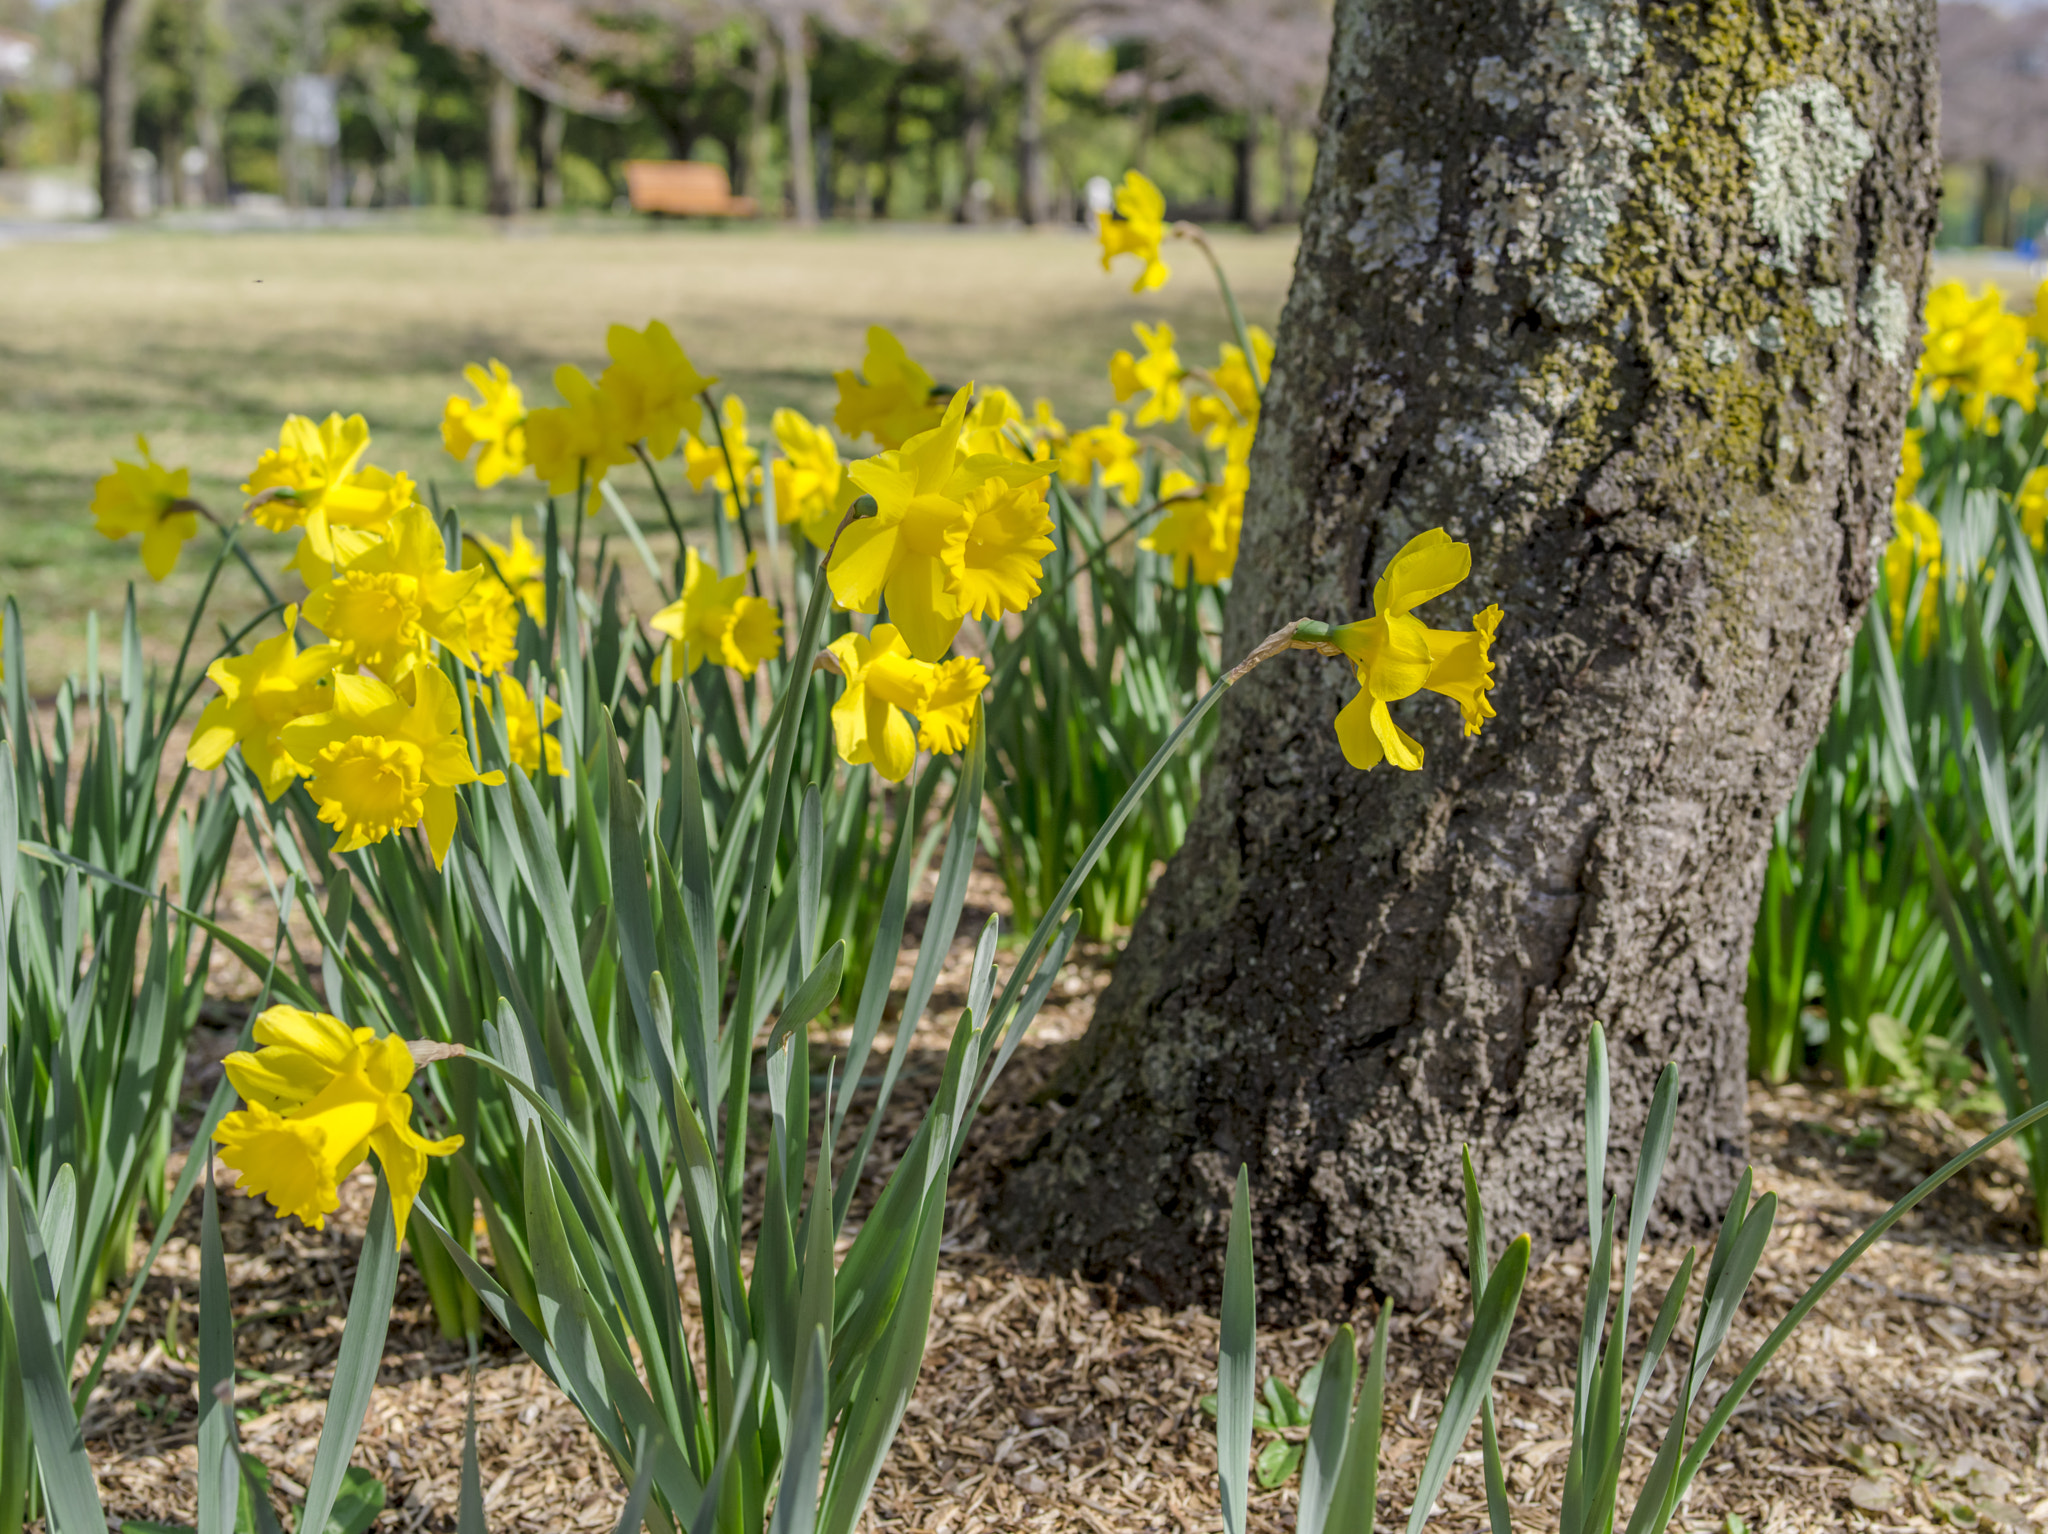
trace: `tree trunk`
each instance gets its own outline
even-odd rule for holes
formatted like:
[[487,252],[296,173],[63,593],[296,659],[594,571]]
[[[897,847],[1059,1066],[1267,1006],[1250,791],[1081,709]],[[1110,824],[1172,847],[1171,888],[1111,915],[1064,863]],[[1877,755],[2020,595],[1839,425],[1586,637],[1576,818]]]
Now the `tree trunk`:
[[978,77],[969,71],[963,86],[964,101],[961,143],[961,170],[959,196],[954,215],[955,222],[965,224],[980,223],[986,214],[986,199],[976,194],[976,187],[981,178],[980,170],[989,131],[989,106],[986,91]]
[[1285,115],[1276,118],[1276,134],[1281,190],[1281,198],[1278,215],[1283,224],[1292,225],[1298,221],[1300,211],[1297,158],[1299,128]]
[[818,221],[818,182],[814,166],[810,84],[807,56],[807,40],[802,17],[785,10],[781,18],[781,50],[784,66],[792,209],[795,221],[802,227],[814,227]]
[[126,221],[135,217],[133,180],[134,121],[137,103],[136,56],[150,7],[149,0],[103,0],[100,16],[98,76],[99,132],[98,180],[103,220]]
[[734,193],[762,199],[766,185],[766,173],[771,153],[771,123],[776,69],[772,42],[766,27],[762,26],[755,34],[753,71],[748,78],[749,108],[743,158],[739,163],[734,183]]
[[536,161],[538,174],[537,205],[545,211],[562,208],[564,200],[561,161],[567,122],[566,109],[556,101],[548,100],[543,105],[539,123]]
[[1046,88],[1045,70],[1047,41],[1034,38],[1021,23],[1012,29],[1020,58],[1021,88],[1016,148],[1018,213],[1025,225],[1040,225],[1048,220],[1049,208],[1043,137]]
[[1535,10],[1484,0],[1448,30],[1431,0],[1339,0],[1322,144],[1260,434],[1224,646],[1235,657],[1288,619],[1364,617],[1375,577],[1407,538],[1439,525],[1473,546],[1472,577],[1424,620],[1447,628],[1491,600],[1502,604],[1495,720],[1470,741],[1443,700],[1397,705],[1429,750],[1423,771],[1352,771],[1332,735],[1332,716],[1356,689],[1344,667],[1298,652],[1268,665],[1227,699],[1196,825],[1140,919],[1090,1031],[1059,1083],[1067,1106],[994,1203],[1007,1243],[1171,1304],[1214,1293],[1232,1175],[1250,1163],[1261,1279],[1282,1312],[1332,1314],[1369,1289],[1423,1303],[1462,1250],[1457,1147],[1472,1144],[1493,1229],[1557,1242],[1586,1229],[1580,1143],[1584,1039],[1596,1018],[1611,1030],[1617,1151],[1636,1145],[1656,1071],[1676,1059],[1684,1082],[1664,1214],[1689,1223],[1719,1212],[1744,1155],[1744,973],[1770,825],[1827,715],[1841,658],[1868,601],[1888,514],[1937,197],[1935,31],[1932,0],[1795,0],[1761,11],[1597,1]]
[[2011,165],[2003,160],[1994,158],[1986,162],[1983,175],[1982,201],[1979,220],[1979,244],[1999,249],[2010,248],[2015,242],[2011,215],[2015,180]]
[[897,170],[903,154],[902,130],[904,85],[900,73],[892,86],[885,110],[885,119],[880,156],[880,179],[873,198],[872,216],[881,219],[889,218],[894,196]]
[[519,209],[518,122],[518,87],[509,75],[493,65],[488,114],[488,212],[499,217],[513,217]]
[[1245,113],[1241,129],[1233,143],[1234,166],[1231,219],[1236,223],[1255,230],[1262,227],[1256,196],[1256,169],[1258,138],[1258,117],[1248,109]]

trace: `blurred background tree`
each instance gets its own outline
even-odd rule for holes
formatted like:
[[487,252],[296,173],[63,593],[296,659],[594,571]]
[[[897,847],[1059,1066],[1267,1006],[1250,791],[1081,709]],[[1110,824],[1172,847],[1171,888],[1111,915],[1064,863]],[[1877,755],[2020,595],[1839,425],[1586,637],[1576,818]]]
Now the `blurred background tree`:
[[770,216],[1071,222],[1086,215],[1088,181],[1141,163],[1181,213],[1213,219],[1291,218],[1306,186],[1330,27],[1329,0],[0,0],[0,174],[37,177],[111,218],[274,199],[287,205],[464,208],[509,216],[524,209],[611,209],[624,195],[623,161],[636,158],[712,160]]

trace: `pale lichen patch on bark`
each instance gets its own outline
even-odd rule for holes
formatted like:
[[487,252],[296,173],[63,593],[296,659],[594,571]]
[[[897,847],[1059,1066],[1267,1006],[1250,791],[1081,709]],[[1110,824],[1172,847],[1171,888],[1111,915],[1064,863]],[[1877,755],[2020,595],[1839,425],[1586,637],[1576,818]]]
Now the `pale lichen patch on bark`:
[[1424,264],[1440,228],[1442,162],[1413,163],[1398,148],[1379,157],[1373,183],[1358,193],[1359,213],[1345,235],[1355,252],[1360,271],[1374,272],[1388,265],[1409,269]]
[[1519,405],[1496,407],[1477,425],[1460,426],[1447,422],[1439,427],[1433,446],[1438,454],[1458,453],[1470,458],[1477,466],[1482,482],[1491,488],[1527,475],[1541,463],[1551,444],[1552,431],[1528,409]]
[[1818,324],[1826,329],[1838,329],[1847,323],[1847,309],[1843,291],[1839,286],[1810,287],[1806,294],[1807,304]]
[[1901,364],[1910,338],[1910,309],[1904,289],[1889,273],[1882,264],[1873,267],[1867,276],[1857,306],[1858,319],[1882,359],[1895,366]]
[[1827,79],[1805,78],[1762,92],[1742,125],[1742,139],[1755,165],[1750,184],[1753,226],[1776,247],[1771,263],[1786,271],[1797,270],[1809,241],[1825,242],[1837,229],[1841,205],[1874,147],[1868,132],[1859,124],[1839,88]]

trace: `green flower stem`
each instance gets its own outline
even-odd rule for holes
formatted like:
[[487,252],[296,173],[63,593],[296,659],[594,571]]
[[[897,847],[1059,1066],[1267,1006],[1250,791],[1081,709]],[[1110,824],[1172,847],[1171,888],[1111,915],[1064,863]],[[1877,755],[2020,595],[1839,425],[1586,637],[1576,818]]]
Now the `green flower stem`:
[[1239,344],[1243,352],[1255,395],[1263,402],[1263,384],[1258,375],[1257,360],[1248,326],[1243,316],[1224,268],[1200,227],[1189,222],[1174,225],[1174,233],[1198,247],[1207,259],[1214,275]]
[[[752,506],[739,473],[723,428],[721,415],[710,392],[707,388],[700,396],[710,417],[732,488],[736,513],[731,519],[737,523],[744,551],[747,556],[750,581],[754,595],[759,598],[764,596],[759,573],[755,566],[753,545],[745,514]],[[722,499],[716,514],[725,515]]]
[[682,561],[685,543],[683,531],[669,496],[660,478],[653,460],[646,448],[644,440],[633,443],[633,450],[646,469],[665,518],[677,544],[677,561]]

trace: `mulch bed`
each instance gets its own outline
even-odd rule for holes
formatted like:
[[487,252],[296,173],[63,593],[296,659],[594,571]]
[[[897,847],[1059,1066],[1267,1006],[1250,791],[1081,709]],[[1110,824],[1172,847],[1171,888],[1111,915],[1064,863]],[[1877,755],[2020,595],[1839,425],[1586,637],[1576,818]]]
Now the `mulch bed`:
[[[1898,1530],[1944,1527],[2048,1528],[2048,1267],[2034,1248],[2018,1159],[2007,1155],[1930,1201],[1866,1258],[1806,1322],[1738,1413],[1677,1521],[1687,1531]],[[1214,1385],[1217,1321],[1202,1312],[1121,1308],[1107,1289],[1023,1271],[985,1248],[975,1200],[988,1158],[1017,1143],[1047,1111],[1030,1099],[1090,1017],[1110,956],[1094,950],[1077,959],[986,1111],[961,1173],[924,1374],[871,1506],[870,1526],[909,1531],[1211,1531],[1219,1526],[1212,1429],[1198,1402]],[[1886,1204],[1981,1130],[1932,1113],[1799,1086],[1751,1093],[1752,1149],[1759,1189],[1779,1193],[1780,1220],[1708,1399],[1818,1273]],[[325,1231],[308,1231],[231,1192],[221,1204],[236,1304],[242,1439],[289,1497],[309,1475],[371,1187],[359,1176]],[[191,1522],[195,1500],[197,1200],[170,1241],[91,1410],[85,1430],[111,1517]],[[486,1330],[475,1382],[488,1526],[504,1533],[612,1528],[625,1489],[574,1410],[499,1332]],[[380,1531],[454,1530],[469,1364],[466,1346],[438,1335],[422,1282],[403,1267],[388,1348],[356,1459],[385,1478],[390,1497]],[[1585,1249],[1556,1251],[1533,1272],[1498,1382],[1501,1434],[1520,1526],[1554,1525],[1561,1495]],[[1431,1310],[1393,1320],[1382,1520],[1401,1522],[1463,1334],[1465,1292],[1454,1279]],[[944,1043],[928,1028],[888,1117],[873,1165],[881,1173],[910,1135]],[[1342,1319],[1369,1333],[1365,1312],[1260,1334],[1260,1369],[1297,1381]],[[1436,1528],[1468,1534],[1486,1525],[1476,1452],[1467,1453],[1440,1502]],[[1676,1380],[1667,1365],[1644,1402],[1624,1484],[1640,1480],[1667,1420]],[[1253,1528],[1291,1529],[1295,1488],[1254,1493]],[[1648,1255],[1639,1334],[1681,1253],[1661,1248]],[[202,1102],[228,1037],[203,1029],[190,1088]],[[963,1003],[964,939],[933,1009],[943,1017]]]

